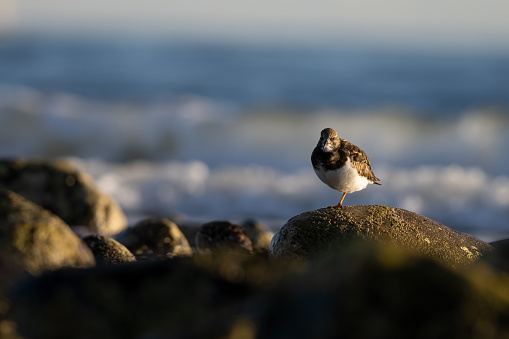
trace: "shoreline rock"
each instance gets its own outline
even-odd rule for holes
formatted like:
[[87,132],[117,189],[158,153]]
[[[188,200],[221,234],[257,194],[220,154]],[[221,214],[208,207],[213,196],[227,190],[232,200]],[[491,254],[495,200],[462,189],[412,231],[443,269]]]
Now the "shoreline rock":
[[0,190],[0,249],[15,256],[29,273],[37,275],[49,270],[53,270],[65,267],[87,267],[96,265],[91,251],[82,241],[59,217],[17,194],[13,192]]
[[287,256],[306,259],[310,259],[324,253],[331,252],[352,241],[372,241],[387,245],[392,245],[404,248],[424,257],[430,258],[447,265],[454,267],[460,267],[471,263],[479,258],[484,254],[492,251],[493,247],[487,243],[467,234],[458,232],[419,214],[398,208],[379,205],[366,205],[362,206],[346,206],[342,208],[327,208],[306,212],[292,218],[275,233],[270,245],[270,254],[275,257]]
[[[225,222],[210,222],[208,227],[183,226],[189,242],[176,224],[166,219],[149,217],[116,236],[135,251],[139,262],[124,246],[113,239],[98,235],[87,236],[82,241],[61,218],[17,193],[0,190],[0,337],[17,338],[63,338],[82,337],[105,338],[145,337],[214,338],[379,337],[498,337],[509,336],[509,240],[488,244],[467,234],[460,233],[421,215],[397,208],[377,205],[322,209],[303,213],[291,219],[273,235],[257,222],[247,221],[241,227]],[[240,248],[248,253],[221,249],[231,247],[231,241],[238,247],[249,243],[252,249]],[[38,191],[39,179],[53,177],[39,176],[25,173]],[[62,199],[52,184],[36,194],[51,193]],[[197,234],[199,247],[206,253],[193,253],[189,245],[194,243]],[[67,202],[70,214],[74,211],[71,200]],[[56,186],[63,184],[59,173]],[[4,173],[0,161],[0,179]],[[77,185],[69,178],[67,184]]]
[[107,235],[117,234],[127,227],[127,219],[117,203],[110,197],[99,191],[89,176],[65,161],[56,159],[37,160],[11,159],[9,160],[0,160],[0,189],[13,191],[57,215],[70,226],[84,226],[96,233]]
[[[352,243],[334,254],[312,264],[279,258],[270,259],[266,256],[210,255],[197,255],[193,258],[180,258],[85,269],[67,269],[53,272],[20,285],[12,297],[13,305],[11,315],[18,325],[19,332],[26,338],[68,338],[79,337],[102,338],[234,338],[379,338],[503,338],[509,334],[509,276],[493,270],[481,262],[475,263],[467,270],[453,270],[432,260],[373,243],[365,242],[358,246]],[[246,336],[233,336],[240,332]]]

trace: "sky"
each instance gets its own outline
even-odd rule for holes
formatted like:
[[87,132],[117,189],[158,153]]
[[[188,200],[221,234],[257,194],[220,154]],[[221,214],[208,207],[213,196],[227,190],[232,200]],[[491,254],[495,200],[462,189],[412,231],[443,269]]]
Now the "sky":
[[91,0],[83,1],[61,0],[0,0],[0,29],[3,33],[106,35],[121,36],[183,37],[227,39],[249,39],[289,41],[313,41],[341,39],[379,41],[384,43],[403,42],[432,42],[442,44],[463,44],[501,46],[509,45],[509,0],[428,0],[424,1],[392,0],[367,0],[357,1],[335,0],[213,0]]

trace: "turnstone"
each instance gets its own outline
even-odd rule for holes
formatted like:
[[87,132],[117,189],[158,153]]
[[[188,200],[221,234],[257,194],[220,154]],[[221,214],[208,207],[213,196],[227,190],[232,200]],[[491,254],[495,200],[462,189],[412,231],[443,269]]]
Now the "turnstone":
[[354,192],[364,189],[369,184],[375,184],[380,185],[379,180],[374,174],[371,169],[369,159],[363,150],[344,139],[339,138],[336,131],[330,128],[326,128],[321,131],[321,137],[312,153],[311,160],[314,170],[320,180],[329,186],[343,194],[338,204],[330,207],[342,207],[342,203],[347,193]]

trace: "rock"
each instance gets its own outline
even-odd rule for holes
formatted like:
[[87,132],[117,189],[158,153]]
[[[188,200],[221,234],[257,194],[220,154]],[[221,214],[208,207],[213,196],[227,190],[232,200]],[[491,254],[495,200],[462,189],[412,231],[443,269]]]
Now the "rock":
[[24,279],[30,278],[30,275],[25,272],[22,267],[23,265],[18,261],[16,257],[9,253],[0,250],[0,338],[5,339],[22,339],[17,332],[15,323],[9,319],[7,315],[11,305],[11,302],[8,297],[8,291],[18,284]]
[[271,240],[274,235],[274,233],[267,230],[267,228],[261,222],[251,219],[250,219],[243,222],[240,226],[244,229],[251,240],[254,252],[259,253],[268,253]]
[[286,280],[273,290],[260,319],[257,334],[258,338],[456,338],[503,338],[509,335],[509,275],[494,271],[479,261],[470,265],[464,270],[450,268],[430,259],[416,256],[403,249],[377,243],[362,242],[346,244],[338,251],[312,262],[305,274]]
[[59,160],[28,161],[24,160],[1,160],[0,165],[0,189],[12,190],[57,215],[71,226],[86,226],[94,232],[109,235],[118,233],[127,227],[127,219],[115,201],[98,190],[89,176],[78,170],[66,162]]
[[149,258],[153,257],[164,258],[178,256],[184,256],[191,255],[192,251],[185,237],[175,223],[172,222],[165,218],[150,218],[141,221],[131,228],[118,235],[117,240],[130,250],[136,257]]
[[13,308],[14,318],[18,324],[19,331],[26,339],[35,338],[212,338],[225,337],[229,324],[241,311],[242,300],[250,288],[246,285],[234,284],[225,279],[219,279],[210,272],[193,264],[193,260],[189,258],[175,258],[173,259],[96,268],[85,270],[63,270],[46,275],[21,286],[14,297]]
[[92,251],[93,254],[98,265],[106,265],[117,264],[136,261],[135,257],[126,247],[115,240],[104,236],[94,235],[90,235],[83,238],[83,240]]
[[243,252],[251,253],[253,249],[252,243],[245,229],[237,225],[224,221],[214,221],[203,224],[196,236],[195,242],[198,252],[207,253],[213,251],[233,250]]
[[17,194],[10,191],[0,191],[0,250],[11,254],[20,261],[28,272],[36,275],[48,270],[52,270],[64,267],[82,267],[93,266],[95,262],[92,253],[88,248],[59,217]]
[[270,244],[270,254],[275,257],[284,256],[297,257],[307,259],[315,257],[321,253],[330,252],[353,240],[367,240],[400,246],[424,256],[454,267],[470,264],[484,254],[492,250],[492,246],[469,235],[455,231],[437,222],[416,213],[397,208],[378,205],[369,206],[346,206],[342,208],[326,208],[303,213],[290,219],[286,224],[277,231]]
[[362,242],[346,245],[333,254],[312,262],[274,258],[260,255],[244,256],[220,256],[196,254],[193,258],[185,258],[84,269],[69,269],[52,272],[21,284],[13,295],[12,315],[23,338],[284,338],[506,338],[509,334],[509,276],[491,269],[480,262],[473,263],[467,270],[451,269],[432,260],[416,256],[395,248]]
[[[31,276],[31,275],[26,272],[23,267],[23,263],[19,259],[19,258],[12,253],[6,251],[0,248],[0,298],[4,297],[7,291],[14,287],[20,280],[26,279]],[[0,305],[0,311],[2,308]]]

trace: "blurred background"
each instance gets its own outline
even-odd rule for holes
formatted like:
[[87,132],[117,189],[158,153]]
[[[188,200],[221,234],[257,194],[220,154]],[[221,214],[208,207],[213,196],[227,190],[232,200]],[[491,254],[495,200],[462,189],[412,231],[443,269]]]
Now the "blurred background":
[[322,128],[329,127],[365,150],[383,186],[372,186],[346,197],[345,204],[386,204],[419,212],[450,227],[492,240],[509,236],[509,19],[509,4],[502,0],[471,1],[447,0],[411,1],[395,0],[358,2],[319,0],[267,1],[93,0],[82,2],[59,0],[0,0],[0,157],[64,157],[92,175],[100,188],[117,199],[132,222],[143,216],[179,214],[200,220],[257,218],[276,228],[289,218],[304,211],[336,204],[341,196],[320,182],[314,173],[309,160]]

